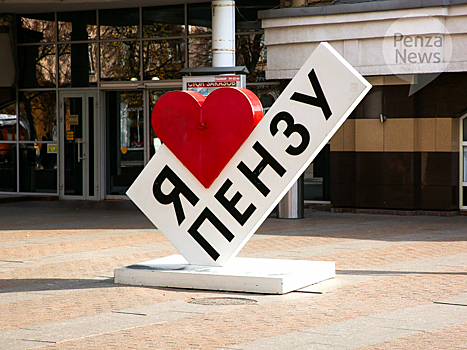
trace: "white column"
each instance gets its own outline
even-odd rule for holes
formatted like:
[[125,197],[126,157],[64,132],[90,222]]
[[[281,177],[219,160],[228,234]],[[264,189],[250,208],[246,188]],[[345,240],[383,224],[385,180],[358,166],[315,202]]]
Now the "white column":
[[235,0],[212,0],[212,33],[213,67],[232,67],[236,65],[235,58]]

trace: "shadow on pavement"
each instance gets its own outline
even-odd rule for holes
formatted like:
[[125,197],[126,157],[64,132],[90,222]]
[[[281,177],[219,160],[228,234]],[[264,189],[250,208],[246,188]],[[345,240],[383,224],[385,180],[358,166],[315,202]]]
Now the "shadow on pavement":
[[103,277],[102,278],[88,279],[4,279],[0,280],[0,294],[10,293],[33,292],[39,292],[43,291],[46,292],[62,290],[93,289],[98,288],[127,287],[123,285],[114,284],[114,278]]

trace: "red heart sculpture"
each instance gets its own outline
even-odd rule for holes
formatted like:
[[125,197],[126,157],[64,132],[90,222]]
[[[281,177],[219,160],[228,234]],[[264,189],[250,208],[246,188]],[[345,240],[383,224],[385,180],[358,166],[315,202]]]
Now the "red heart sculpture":
[[214,181],[264,115],[261,103],[256,95],[249,90],[242,88],[228,88],[216,89],[206,98],[198,92],[190,91],[174,91],[166,93],[157,101],[152,114],[152,123],[154,131],[159,138],[198,180],[205,188],[209,188]]

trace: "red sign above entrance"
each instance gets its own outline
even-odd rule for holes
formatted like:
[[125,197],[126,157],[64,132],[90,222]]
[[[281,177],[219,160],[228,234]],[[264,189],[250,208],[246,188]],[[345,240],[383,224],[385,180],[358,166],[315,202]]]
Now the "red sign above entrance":
[[209,87],[207,88],[232,87],[236,87],[237,85],[235,81],[216,81],[214,82],[195,82],[187,83],[187,88],[189,89],[198,88],[202,88]]
[[183,76],[183,90],[195,91],[199,93],[204,96],[207,96],[215,90],[220,88],[227,87],[231,87],[246,88],[246,79],[245,75],[222,75],[218,76]]

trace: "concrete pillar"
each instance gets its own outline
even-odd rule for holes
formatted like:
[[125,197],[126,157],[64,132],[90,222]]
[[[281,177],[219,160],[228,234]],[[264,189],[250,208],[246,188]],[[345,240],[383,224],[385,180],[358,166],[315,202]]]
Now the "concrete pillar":
[[212,58],[213,67],[233,67],[236,65],[235,52],[235,0],[212,0],[212,40],[213,60]]

